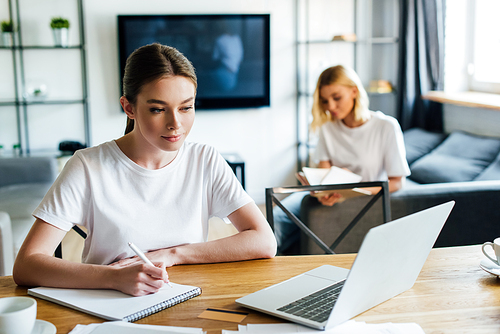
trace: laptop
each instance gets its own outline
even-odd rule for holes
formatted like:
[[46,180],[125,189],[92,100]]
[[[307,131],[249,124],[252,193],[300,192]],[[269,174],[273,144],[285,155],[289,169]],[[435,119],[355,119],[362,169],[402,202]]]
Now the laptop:
[[[235,300],[239,305],[276,316],[303,325],[322,330],[331,328],[411,288],[414,284],[441,230],[455,203],[451,201],[372,228],[366,235],[360,248],[351,270],[328,265],[324,265],[282,282]],[[313,309],[326,303],[322,308]]]

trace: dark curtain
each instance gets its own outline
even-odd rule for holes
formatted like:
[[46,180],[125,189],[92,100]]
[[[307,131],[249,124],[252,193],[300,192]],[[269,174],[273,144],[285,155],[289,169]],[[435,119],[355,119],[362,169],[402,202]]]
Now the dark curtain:
[[401,0],[399,66],[399,83],[400,91],[398,104],[399,120],[403,130],[416,127],[432,131],[443,131],[442,105],[441,104],[422,99],[421,96],[431,90],[443,90],[444,58],[444,32],[445,0]]

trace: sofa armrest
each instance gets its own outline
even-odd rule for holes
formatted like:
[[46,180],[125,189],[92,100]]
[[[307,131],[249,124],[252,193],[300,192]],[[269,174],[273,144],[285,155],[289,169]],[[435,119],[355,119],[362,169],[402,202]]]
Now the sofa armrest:
[[30,183],[40,183],[53,182],[57,176],[58,170],[57,161],[55,157],[19,157],[17,158],[0,158],[0,187],[13,184]]
[[455,205],[435,245],[437,247],[479,244],[500,236],[500,211],[498,207],[500,200],[500,180],[493,181],[480,181],[428,184],[401,190],[391,195],[391,206],[392,218],[396,219],[427,208],[453,200],[457,203]]
[[14,260],[14,252],[12,231],[10,218],[8,214],[0,211],[0,276],[12,275],[12,271]]

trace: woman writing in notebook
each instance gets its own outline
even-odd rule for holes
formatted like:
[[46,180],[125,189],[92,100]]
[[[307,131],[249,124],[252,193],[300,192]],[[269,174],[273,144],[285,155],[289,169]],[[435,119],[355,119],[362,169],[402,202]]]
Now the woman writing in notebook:
[[[313,98],[311,130],[319,130],[319,138],[315,153],[315,159],[319,168],[328,168],[335,166],[346,169],[361,176],[363,182],[388,180],[390,193],[399,190],[403,186],[405,177],[409,175],[410,171],[407,163],[402,132],[397,120],[378,111],[372,111],[368,109],[368,99],[367,94],[357,74],[352,69],[339,65],[324,70],[318,80]],[[294,243],[296,248],[300,235],[298,228],[281,209],[275,207],[274,214],[275,233],[278,243],[278,248],[281,253],[286,253]],[[299,218],[301,202],[306,193],[295,193],[282,202],[293,213]],[[318,198],[323,205],[332,206],[342,197],[338,194],[333,194]]]
[[[256,205],[243,189],[226,162],[213,148],[206,145],[185,142],[195,119],[196,74],[190,62],[177,49],[153,43],[135,50],[127,61],[123,83],[124,95],[119,99],[128,119],[125,135],[119,139],[76,152],[34,213],[36,220],[18,254],[14,268],[14,279],[18,285],[76,288],[94,288],[115,289],[136,296],[157,292],[169,279],[165,267],[182,264],[222,262],[274,257],[276,250],[276,242],[271,229]],[[85,226],[89,235],[86,239],[81,263],[75,263],[53,257],[54,250],[74,224]],[[240,232],[227,238],[207,242],[208,220],[212,216],[227,217]],[[146,265],[127,245],[132,242],[145,253],[155,266]]]

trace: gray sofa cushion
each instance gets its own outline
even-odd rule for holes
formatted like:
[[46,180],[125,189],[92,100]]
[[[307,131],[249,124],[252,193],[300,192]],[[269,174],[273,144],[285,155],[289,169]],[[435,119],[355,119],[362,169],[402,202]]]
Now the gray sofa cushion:
[[404,132],[404,137],[406,153],[406,157],[409,165],[411,165],[417,160],[430,152],[435,148],[446,138],[447,134],[439,133],[429,132],[419,128],[413,128]]
[[480,174],[474,181],[499,180],[500,180],[500,154],[499,154],[493,163]]
[[4,158],[0,159],[0,187],[8,185],[27,183],[40,183],[53,182],[57,175],[58,170],[57,161],[54,157],[19,157],[15,158]]
[[477,136],[461,132],[454,132],[447,137],[438,147],[428,154],[414,162],[411,166],[411,179],[421,184],[448,182],[457,182],[472,181],[482,173],[492,162],[498,155],[500,151],[500,140],[493,138]]

